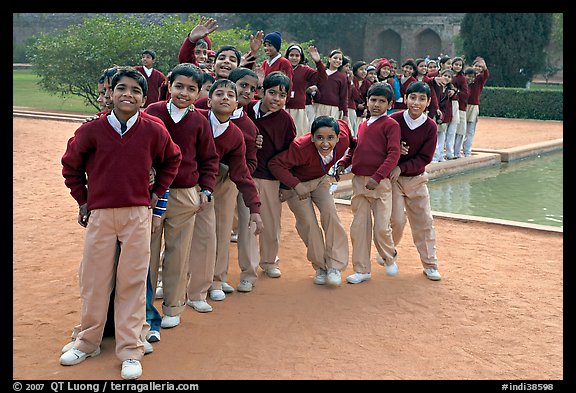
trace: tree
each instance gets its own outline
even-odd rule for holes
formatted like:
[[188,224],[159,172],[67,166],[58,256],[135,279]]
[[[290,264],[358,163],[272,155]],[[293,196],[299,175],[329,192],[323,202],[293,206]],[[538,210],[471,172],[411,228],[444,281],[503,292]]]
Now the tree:
[[467,13],[462,21],[460,34],[462,38],[464,54],[470,64],[478,56],[483,56],[489,68],[491,76],[487,83],[492,86],[515,87],[524,87],[532,79],[535,74],[543,71],[546,66],[546,60],[545,49],[549,42],[552,26],[552,13]]
[[[181,45],[188,32],[199,22],[200,16],[192,13],[184,23],[177,16],[166,19],[160,24],[145,23],[133,16],[117,18],[98,16],[85,19],[82,24],[70,26],[59,33],[40,33],[28,50],[28,58],[40,80],[39,84],[45,90],[54,94],[73,94],[84,98],[87,104],[99,108],[97,102],[97,82],[103,70],[113,65],[139,65],[142,49],[154,49],[157,54],[156,67],[166,75],[178,62],[177,57]],[[214,49],[224,43],[236,46],[241,53],[247,52],[249,48],[248,30],[236,28],[225,31],[216,31],[210,34]]]

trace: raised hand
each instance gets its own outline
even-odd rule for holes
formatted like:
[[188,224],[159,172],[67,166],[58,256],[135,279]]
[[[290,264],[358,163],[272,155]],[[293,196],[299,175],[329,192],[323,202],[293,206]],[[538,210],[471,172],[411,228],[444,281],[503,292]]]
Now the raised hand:
[[194,27],[190,32],[188,36],[190,41],[194,43],[208,35],[210,33],[214,31],[219,27],[216,20],[212,18],[206,19],[203,15],[199,23],[199,24]]

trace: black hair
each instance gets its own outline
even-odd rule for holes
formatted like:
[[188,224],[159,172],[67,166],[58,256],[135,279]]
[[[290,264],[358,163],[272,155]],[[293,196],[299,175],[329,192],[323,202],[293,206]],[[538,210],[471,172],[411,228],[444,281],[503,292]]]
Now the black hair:
[[285,91],[288,92],[290,91],[290,80],[287,75],[280,71],[274,71],[265,77],[262,84],[264,91],[268,90],[270,88],[277,86],[284,87]]
[[372,96],[382,96],[386,97],[389,102],[393,102],[394,94],[392,86],[386,82],[376,82],[370,86],[367,92],[367,98],[370,98]]
[[216,53],[215,58],[217,59],[220,53],[221,53],[224,51],[232,51],[234,52],[237,59],[237,65],[240,65],[241,60],[242,56],[240,52],[239,52],[237,48],[231,45],[225,45],[218,49],[218,50]]
[[132,67],[128,66],[117,67],[117,71],[112,78],[111,83],[111,88],[113,91],[117,84],[122,77],[127,77],[136,80],[140,86],[142,90],[144,96],[146,96],[148,88],[146,79],[139,71]]
[[296,49],[299,51],[300,55],[300,59],[299,64],[307,64],[308,60],[304,54],[303,48],[298,44],[296,43],[293,43],[289,44],[285,52],[284,58],[288,58],[289,57],[289,53],[293,50],[291,49]]
[[171,85],[179,74],[180,75],[192,78],[197,83],[199,88],[202,86],[204,79],[204,73],[199,67],[194,64],[190,63],[180,63],[173,68],[170,75],[169,81]]
[[324,127],[328,127],[333,129],[338,136],[340,132],[340,128],[338,122],[333,117],[329,116],[321,115],[323,116],[318,116],[313,122],[311,126],[311,134],[314,135],[317,129]]
[[427,99],[431,97],[431,91],[429,85],[425,82],[420,81],[417,81],[410,83],[406,91],[405,95],[407,96],[412,93],[424,93],[427,95]]
[[238,67],[234,69],[229,73],[228,79],[234,82],[236,82],[246,76],[250,76],[258,80],[258,76],[255,71],[252,70],[248,68],[242,67]]
[[469,66],[467,66],[464,70],[464,72],[463,70],[464,75],[475,75],[475,72],[473,67]]
[[202,85],[206,83],[207,82],[215,82],[215,77],[210,74],[211,73],[203,72],[203,80]]
[[359,68],[367,64],[365,61],[358,61],[354,63],[352,67],[353,75],[357,75],[356,74]]
[[417,68],[416,64],[414,60],[410,58],[408,58],[403,62],[401,66],[402,68],[406,65],[410,65],[413,69],[413,71],[417,69]]
[[111,67],[104,70],[99,81],[101,80],[103,81],[98,83],[103,83],[107,80],[111,80],[114,75],[118,70],[118,66],[115,65]]
[[148,49],[146,49],[142,51],[141,55],[147,54],[151,56],[153,58],[151,59],[156,59],[156,52],[154,50]]
[[228,79],[217,79],[213,84],[209,90],[208,95],[209,98],[211,98],[215,90],[220,87],[230,87],[234,92],[237,99],[237,91],[236,84],[232,81]]

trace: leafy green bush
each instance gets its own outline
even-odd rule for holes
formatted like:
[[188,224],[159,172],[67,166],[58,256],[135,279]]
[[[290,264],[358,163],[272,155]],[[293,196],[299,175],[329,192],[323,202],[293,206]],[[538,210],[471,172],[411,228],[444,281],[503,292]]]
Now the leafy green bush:
[[480,112],[481,116],[494,117],[548,120],[558,120],[563,121],[563,91],[559,90],[547,90],[516,88],[490,87],[484,87],[480,100]]

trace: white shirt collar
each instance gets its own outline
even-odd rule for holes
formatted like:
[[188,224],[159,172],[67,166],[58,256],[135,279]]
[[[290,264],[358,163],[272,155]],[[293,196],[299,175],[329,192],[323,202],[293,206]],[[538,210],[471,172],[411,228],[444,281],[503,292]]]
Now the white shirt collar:
[[188,107],[184,108],[179,108],[171,102],[173,100],[169,100],[166,105],[169,113],[174,122],[175,123],[176,123],[180,122],[183,118],[192,108],[193,111],[193,106]]
[[230,119],[233,120],[233,119],[237,119],[241,117],[242,117],[244,111],[243,107],[239,107],[241,108],[237,108],[232,114]]
[[[117,117],[116,116],[113,109],[107,117],[108,120],[110,124],[115,130],[115,131],[119,133],[119,135],[123,136],[122,132],[121,131],[121,123]],[[126,133],[132,127],[138,118],[139,110],[137,113],[128,119],[126,123],[128,129],[124,132]]]
[[264,117],[271,113],[272,112],[267,112],[263,115],[260,114],[260,107],[262,103],[262,100],[259,100],[253,107],[254,112],[255,116],[255,119],[259,119],[260,117]]
[[325,165],[330,163],[333,159],[334,154],[334,150],[332,150],[327,156],[323,156],[318,150],[318,154],[319,154],[322,161]]
[[403,117],[406,122],[406,123],[411,130],[413,130],[421,126],[427,120],[427,116],[424,113],[420,115],[417,119],[412,119],[409,114],[408,110],[404,110]]
[[213,136],[215,138],[216,138],[224,133],[228,127],[230,122],[229,120],[223,123],[220,122],[212,111],[209,111],[209,118],[212,130]]
[[370,125],[375,121],[384,116],[387,116],[387,114],[381,114],[383,115],[375,116],[371,116],[367,121],[367,125]]
[[145,66],[143,66],[143,68],[147,76],[150,77],[152,73],[153,69],[154,68],[148,68]]
[[277,60],[281,57],[281,54],[279,53],[278,52],[277,56],[276,56],[272,59],[268,59],[268,63],[270,66]]

